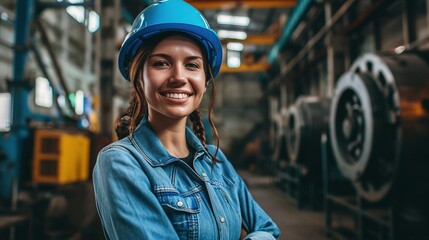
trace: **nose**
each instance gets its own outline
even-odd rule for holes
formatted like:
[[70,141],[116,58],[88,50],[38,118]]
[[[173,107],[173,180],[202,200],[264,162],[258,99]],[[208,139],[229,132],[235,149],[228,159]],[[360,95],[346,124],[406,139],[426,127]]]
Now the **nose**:
[[172,70],[172,74],[170,79],[170,83],[180,84],[184,84],[186,81],[186,75],[184,67],[183,67],[179,65],[175,65]]

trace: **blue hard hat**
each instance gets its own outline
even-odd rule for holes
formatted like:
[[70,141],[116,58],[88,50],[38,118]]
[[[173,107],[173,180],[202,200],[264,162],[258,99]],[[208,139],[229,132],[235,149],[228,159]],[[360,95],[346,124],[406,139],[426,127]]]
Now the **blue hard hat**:
[[123,77],[129,81],[128,66],[145,40],[160,33],[171,32],[179,32],[187,34],[200,43],[203,47],[208,59],[207,59],[211,67],[213,76],[218,74],[222,61],[222,46],[216,32],[210,28],[209,24],[199,11],[189,4],[181,0],[160,0],[146,8],[140,13],[134,21],[131,32],[126,37],[120,49],[118,59],[119,69]]

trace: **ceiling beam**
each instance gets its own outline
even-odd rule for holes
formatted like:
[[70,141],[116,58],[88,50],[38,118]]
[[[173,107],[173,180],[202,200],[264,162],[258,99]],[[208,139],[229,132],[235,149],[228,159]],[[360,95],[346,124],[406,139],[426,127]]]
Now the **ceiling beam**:
[[233,1],[229,0],[185,0],[196,8],[200,10],[215,9],[223,9],[246,8],[293,8],[296,4],[297,0],[268,0],[264,1],[256,0],[237,0]]
[[279,35],[275,34],[262,34],[258,35],[248,35],[246,39],[245,40],[229,39],[222,39],[221,41],[222,43],[235,42],[240,42],[244,44],[253,45],[272,45],[278,39]]
[[267,63],[255,63],[251,64],[241,64],[240,67],[234,68],[229,68],[226,64],[222,64],[220,71],[222,73],[232,73],[251,72],[263,72],[269,70],[269,69],[271,65]]

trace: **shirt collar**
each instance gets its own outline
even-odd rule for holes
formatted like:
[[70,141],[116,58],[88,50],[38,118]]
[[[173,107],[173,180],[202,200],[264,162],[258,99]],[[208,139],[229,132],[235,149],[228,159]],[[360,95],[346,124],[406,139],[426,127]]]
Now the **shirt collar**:
[[[142,119],[136,128],[133,134],[129,136],[131,142],[149,163],[153,166],[160,166],[168,164],[175,161],[178,161],[179,159],[175,157],[170,155],[161,142],[156,134],[151,127],[146,116],[142,118]],[[203,153],[207,154],[209,156],[201,142],[189,127],[186,127],[185,133],[187,144],[196,150],[195,154],[197,155]]]

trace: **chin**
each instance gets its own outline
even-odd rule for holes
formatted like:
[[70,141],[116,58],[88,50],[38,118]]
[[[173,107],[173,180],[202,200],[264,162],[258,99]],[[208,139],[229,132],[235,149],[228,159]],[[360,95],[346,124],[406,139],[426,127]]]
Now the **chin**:
[[192,112],[187,111],[185,112],[171,112],[167,114],[166,115],[172,118],[176,119],[180,119],[188,117]]

